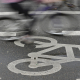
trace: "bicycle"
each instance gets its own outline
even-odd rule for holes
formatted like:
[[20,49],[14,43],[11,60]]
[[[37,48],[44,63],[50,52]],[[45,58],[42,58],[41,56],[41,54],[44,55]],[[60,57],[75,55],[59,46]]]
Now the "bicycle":
[[[55,73],[56,73],[61,70],[62,66],[61,68],[61,64],[70,62],[79,61],[80,61],[80,58],[75,57],[74,53],[73,52],[73,48],[77,48],[80,49],[80,45],[68,44],[63,44],[57,43],[57,40],[52,38],[46,37],[37,36],[33,36],[33,38],[37,41],[34,41],[35,44],[39,44],[35,46],[37,47],[35,48],[40,48],[43,50],[37,51],[39,52],[34,52],[28,53],[28,57],[30,58],[21,59],[10,62],[7,66],[7,67],[10,71],[15,73],[18,74],[32,76],[36,76],[49,75]],[[63,47],[64,47],[66,51],[66,56],[60,55],[58,56],[54,55],[54,52],[53,55],[46,55],[45,53],[56,50],[62,47]],[[27,71],[28,70],[25,71],[18,68],[17,69],[17,65],[22,64],[20,63],[24,63],[27,62],[31,64],[28,64],[28,66],[30,69],[30,72],[29,70]],[[31,71],[32,69],[36,69],[42,67],[40,68],[44,67],[43,68],[46,66],[53,66],[51,67],[47,70],[33,71]],[[50,41],[48,42],[43,41],[45,42],[43,42],[39,41],[40,39]],[[18,46],[20,46],[16,43],[21,41],[16,41],[14,43]],[[35,39],[39,39],[38,41]],[[25,67],[26,65],[26,69],[27,68],[26,64],[27,65],[26,63]],[[44,49],[42,49],[43,47]]]
[[[0,39],[3,40],[12,40],[19,39],[17,38],[23,35],[23,34],[27,32],[28,31],[25,31],[24,25],[25,25],[27,21],[29,21],[28,24],[29,22],[29,26],[36,26],[34,25],[38,22],[41,22],[40,25],[43,31],[48,33],[50,34],[63,35],[62,31],[65,30],[76,30],[78,27],[78,23],[79,23],[76,17],[76,16],[71,15],[69,14],[63,13],[59,11],[59,13],[57,10],[62,7],[59,6],[61,6],[65,3],[63,1],[61,2],[57,5],[55,7],[55,5],[51,3],[52,4],[45,4],[44,3],[45,7],[39,8],[35,11],[37,12],[38,11],[42,11],[37,14],[35,13],[31,13],[31,15],[33,15],[36,21],[31,21],[27,20],[27,19],[25,20],[12,18],[8,17],[4,17],[0,18],[1,25],[0,26],[0,32],[3,32],[1,33],[5,35],[3,35],[2,34]],[[48,14],[42,15],[40,14],[44,12],[45,11],[49,11],[47,10],[51,11],[49,10],[55,10],[54,13],[55,14]],[[35,2],[33,3],[37,3],[38,6],[42,4],[42,3]],[[22,25],[23,27],[23,28],[21,27]],[[12,39],[10,38],[13,37]],[[70,7],[69,5],[68,7]],[[46,25],[45,23],[46,23],[47,23]],[[44,23],[45,25],[44,27]]]

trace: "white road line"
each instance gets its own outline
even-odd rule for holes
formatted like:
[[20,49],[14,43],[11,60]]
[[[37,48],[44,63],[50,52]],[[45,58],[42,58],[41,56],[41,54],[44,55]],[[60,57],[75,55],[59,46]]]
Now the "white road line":
[[31,13],[40,14],[52,14],[59,13],[72,14],[80,14],[80,11],[31,11],[28,13],[33,14]]
[[29,31],[20,31],[18,32],[0,32],[0,36],[16,36],[18,34],[25,33]]
[[80,79],[76,79],[76,80],[80,80]]
[[0,12],[0,15],[12,15],[18,13],[16,12]]
[[0,36],[16,36],[16,32],[0,32]]
[[[80,11],[31,11],[28,13],[33,14],[35,13],[36,14],[52,14],[59,13],[72,14],[80,14]],[[12,15],[18,13],[16,12],[0,12],[0,15]]]
[[[62,34],[65,36],[80,36],[80,31],[62,31]],[[0,32],[0,36],[16,36],[17,33],[22,33],[20,32]]]
[[80,31],[62,31],[62,32],[64,35],[65,36],[80,36]]

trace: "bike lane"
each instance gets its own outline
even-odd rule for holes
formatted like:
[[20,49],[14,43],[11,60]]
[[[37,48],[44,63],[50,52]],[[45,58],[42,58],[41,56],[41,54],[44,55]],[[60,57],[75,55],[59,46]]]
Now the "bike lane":
[[[41,80],[45,79],[47,80],[51,79],[60,80],[64,79],[65,80],[79,80],[80,76],[80,60],[79,62],[80,56],[80,50],[79,52],[80,44],[79,40],[80,38],[78,36],[76,37],[53,36],[34,36],[35,40],[34,44],[28,45],[26,43],[26,45],[18,41],[14,42],[8,42],[0,41],[0,68],[0,76],[1,80],[10,80],[8,79],[24,80],[28,79],[29,80],[36,80],[34,79]],[[37,60],[38,56],[43,57],[44,55],[44,58],[40,58],[38,59]],[[41,56],[39,55],[40,52],[43,55]],[[30,55],[33,58],[31,59],[30,60]],[[32,63],[30,66],[30,62],[32,61]],[[74,55],[75,57],[77,59],[74,59]],[[31,53],[33,54],[30,54]],[[63,63],[60,63],[61,62]]]
[[[76,60],[74,62],[71,58],[75,56],[75,57],[79,59],[80,57],[79,44],[80,46],[80,37],[78,36],[70,37],[54,36],[49,35],[47,36],[42,36],[35,41],[35,43],[30,45],[21,44],[19,41],[13,42],[8,42],[0,41],[0,79],[3,80],[27,80],[25,79],[30,80],[50,80],[48,79],[53,80],[51,79],[56,80],[80,80],[80,61]],[[41,58],[37,60],[39,64],[35,63],[37,62],[33,60],[33,58],[32,58],[33,61],[31,62],[36,64],[37,65],[31,64],[33,65],[29,66],[30,62],[29,62],[30,60],[28,54],[31,53],[33,54],[32,57],[35,55],[32,52],[37,52],[36,57],[39,51],[43,51],[41,50],[45,50],[45,57],[48,57],[45,59],[46,58]],[[66,54],[66,50],[67,48],[67,51],[70,55],[69,54],[70,58],[65,59],[63,58],[67,56]],[[59,45],[57,44],[69,44],[64,46],[61,45],[57,47],[61,47],[57,49],[56,49],[55,45]],[[20,70],[23,71],[27,71],[28,75],[27,76],[26,72],[22,72],[22,75],[20,71],[18,71],[19,70]],[[58,63],[61,62],[58,60],[63,59],[64,59],[62,64]],[[52,43],[47,39],[54,39]],[[52,68],[54,69],[49,72],[48,70],[52,69]],[[18,70],[15,70],[14,65]],[[33,72],[32,75],[29,75],[32,73],[28,73],[30,72]],[[53,51],[51,51],[48,52],[48,50],[52,49],[51,50]],[[45,37],[47,37],[46,39],[42,39]],[[22,61],[17,61],[15,60],[20,60]],[[68,62],[70,60],[71,60],[73,61]],[[46,71],[44,74],[43,71]],[[74,46],[72,49],[73,44]],[[53,49],[55,48],[55,50],[52,50]],[[12,63],[11,65],[8,64]],[[40,44],[37,44],[38,42]],[[54,46],[53,46],[52,44],[54,44]],[[52,48],[51,48],[52,46],[54,47]],[[13,61],[16,61],[14,62],[13,64]],[[67,60],[68,63],[66,63]],[[36,71],[37,73],[37,74],[35,73]],[[64,48],[66,47],[66,49]],[[58,62],[56,62],[57,60]],[[16,66],[15,64],[17,64]],[[39,35],[39,32],[38,33]],[[42,45],[43,44],[45,45]],[[36,46],[37,45],[37,48]],[[77,45],[79,46],[76,46]],[[52,58],[54,59],[51,59]],[[38,67],[39,66],[41,67]],[[42,73],[39,73],[40,72]]]

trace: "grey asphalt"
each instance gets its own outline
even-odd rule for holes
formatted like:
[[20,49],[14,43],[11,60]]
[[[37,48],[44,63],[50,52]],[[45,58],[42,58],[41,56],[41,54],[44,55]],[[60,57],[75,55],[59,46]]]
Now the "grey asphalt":
[[[36,49],[35,46],[37,44],[32,44],[30,45],[26,44],[25,47],[21,47],[16,45],[12,42],[10,42],[0,41],[0,74],[1,80],[26,80],[26,79],[29,80],[48,80],[50,79],[61,80],[65,79],[63,80],[78,80],[76,79],[80,78],[80,62],[78,61],[77,61],[66,63],[61,64],[62,68],[61,70],[55,73],[47,75],[34,76],[33,74],[33,76],[27,75],[15,74],[17,73],[12,72],[7,68],[8,64],[12,62],[13,61],[21,59],[29,58],[28,55],[28,53],[33,52],[37,52],[41,50],[46,49],[46,48],[41,49],[43,48]],[[70,37],[54,36],[50,36],[52,35],[48,36],[42,35],[44,37],[52,38],[57,40],[59,42],[57,43],[65,44],[69,44],[80,45],[80,37]],[[37,72],[51,69],[52,67],[52,66],[40,67],[36,69],[32,69],[28,68],[29,62],[25,62],[23,63],[17,64],[16,67],[17,68],[24,71],[32,71],[30,72],[34,71],[32,72],[36,71]],[[45,53],[45,55],[58,56],[66,56],[66,54],[65,47],[61,47],[61,48]],[[80,58],[80,52],[78,48],[74,47],[73,50],[73,52],[76,58]],[[40,41],[47,42],[44,39],[42,40],[37,39]]]
[[[74,61],[70,62],[61,64],[62,67],[58,72],[47,75],[42,75],[36,76],[32,75],[34,76],[28,75],[23,75],[19,73],[19,74],[13,72],[9,70],[7,66],[9,66],[7,65],[13,61],[22,59],[29,58],[28,55],[28,54],[32,52],[36,52],[41,51],[41,50],[50,48],[51,47],[46,48],[48,47],[44,48],[38,48],[34,47],[36,46],[36,43],[32,44],[28,45],[30,44],[25,44],[25,46],[23,47],[18,46],[14,44],[14,41],[9,42],[7,41],[0,41],[0,79],[3,80],[80,80],[80,61],[76,61],[72,62]],[[34,36],[38,36],[38,37],[42,36],[43,38],[46,37],[49,39],[50,38],[57,40],[57,43],[60,44],[70,44],[67,46],[70,47],[70,45],[80,45],[80,36],[60,36],[50,35],[43,32],[42,33],[39,27],[35,29],[38,29],[34,31],[36,31],[36,35],[35,33]],[[41,67],[40,67],[33,69],[28,67],[28,65],[31,63],[27,62],[23,62],[25,63],[20,63],[16,65],[16,68],[23,71],[35,72],[46,71],[52,68],[52,65]],[[66,51],[65,47],[61,47],[58,49],[56,49],[52,51],[44,53],[46,54],[44,55],[59,56],[66,57],[67,53],[66,55]],[[80,46],[78,49],[78,47],[74,47],[72,48],[73,50],[74,55],[76,58],[80,58]],[[38,41],[42,42],[46,42],[46,43],[50,42],[50,41],[43,39],[37,39]],[[4,8],[0,8],[0,12],[7,10],[9,9],[5,9],[5,8],[3,5]],[[55,59],[52,59],[53,60],[51,61],[55,61]],[[51,60],[51,59],[49,59],[47,60]],[[49,64],[49,62],[46,63]],[[14,68],[13,71],[15,71]],[[0,6],[2,7],[1,4]],[[68,47],[69,50],[70,52],[70,50]],[[34,40],[36,41],[36,39]],[[55,65],[54,63],[53,65]]]

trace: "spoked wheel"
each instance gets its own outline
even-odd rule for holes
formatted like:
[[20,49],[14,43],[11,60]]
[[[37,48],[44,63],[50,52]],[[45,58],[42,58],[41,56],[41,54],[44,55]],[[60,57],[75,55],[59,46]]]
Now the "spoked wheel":
[[[72,31],[77,30],[78,26],[78,22],[77,18],[74,18],[76,17],[71,15],[59,13],[58,14],[50,15],[44,18],[42,22],[41,23],[41,27],[43,31],[48,33],[51,34],[59,35],[63,35],[66,34],[61,32],[65,31]],[[69,33],[71,32],[67,33],[67,34],[71,34]]]
[[18,23],[19,20],[11,18],[6,17],[2,17],[1,19],[0,17],[0,40],[13,40],[17,39],[17,37],[22,35],[26,32],[24,30],[23,23],[22,25],[19,21]]

